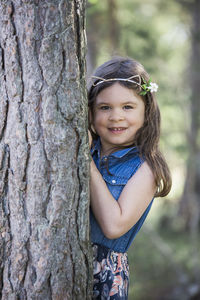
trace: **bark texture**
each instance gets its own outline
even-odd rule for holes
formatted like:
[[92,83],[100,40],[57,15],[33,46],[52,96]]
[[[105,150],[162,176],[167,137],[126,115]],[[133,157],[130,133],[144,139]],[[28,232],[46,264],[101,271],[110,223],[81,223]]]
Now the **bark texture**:
[[61,299],[90,299],[91,269],[91,253],[89,240],[88,201],[89,158],[86,135],[87,121],[87,111],[85,81],[85,0],[71,0],[19,0],[9,1],[1,0],[0,5],[0,162],[0,298],[4,300],[21,299]]

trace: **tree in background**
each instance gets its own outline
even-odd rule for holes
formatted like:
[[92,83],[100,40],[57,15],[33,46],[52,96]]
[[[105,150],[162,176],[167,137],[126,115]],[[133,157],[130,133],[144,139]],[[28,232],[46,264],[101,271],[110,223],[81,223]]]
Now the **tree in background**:
[[187,166],[187,171],[181,205],[182,214],[185,219],[187,226],[194,229],[200,226],[199,222],[200,220],[200,138],[200,113],[199,106],[200,84],[200,16],[200,0],[190,1],[185,3],[188,4],[184,6],[188,11],[190,13],[192,22],[190,30],[191,32],[191,49],[190,62],[188,65],[186,77],[190,87],[190,111],[190,124],[189,131],[187,134],[188,140],[189,156]]
[[88,44],[87,67],[87,73],[89,78],[94,69],[98,64],[98,60],[102,53],[106,53],[106,57],[109,58],[110,56],[118,54],[120,43],[120,34],[121,26],[118,19],[118,13],[119,9],[117,0],[106,0],[101,1],[95,0],[89,0],[87,6],[87,38]]
[[0,177],[0,296],[2,300],[13,299],[90,299],[91,258],[90,254],[88,210],[88,190],[89,164],[87,140],[87,105],[85,83],[85,42],[84,38],[85,20],[85,1],[50,0],[46,1],[4,1],[0,2],[0,89],[1,93],[0,109],[1,113],[0,124],[0,164],[1,168]]
[[[192,249],[192,255],[194,262],[194,271],[197,282],[200,277],[199,252],[200,250],[198,240],[199,242],[200,222],[200,108],[200,68],[200,0],[195,0],[193,1],[189,1],[183,2],[184,7],[191,16],[191,20],[192,20],[190,29],[191,37],[191,48],[190,59],[185,77],[190,86],[190,101],[189,105],[190,121],[190,125],[187,133],[188,149],[188,155],[186,175],[183,193],[180,204],[180,212],[181,216],[184,220],[185,228],[190,230]],[[199,296],[200,298],[200,291]]]

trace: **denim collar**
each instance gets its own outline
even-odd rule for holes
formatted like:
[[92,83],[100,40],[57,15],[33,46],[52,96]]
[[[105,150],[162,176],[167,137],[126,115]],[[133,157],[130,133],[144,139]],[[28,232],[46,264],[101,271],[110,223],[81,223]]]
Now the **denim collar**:
[[[134,153],[138,153],[139,151],[137,147],[135,146],[131,146],[133,147],[130,147],[123,149],[118,150],[113,153],[112,153],[109,155],[110,157],[121,158],[128,154],[129,152],[133,151]],[[93,146],[91,150],[91,155],[93,155],[95,151],[98,153],[98,157],[100,158],[100,153],[101,145],[100,138],[99,138],[93,142]]]

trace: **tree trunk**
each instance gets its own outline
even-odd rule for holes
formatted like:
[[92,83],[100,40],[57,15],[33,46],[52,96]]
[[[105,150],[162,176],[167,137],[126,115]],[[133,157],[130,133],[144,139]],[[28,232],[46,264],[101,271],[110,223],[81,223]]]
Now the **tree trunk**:
[[0,196],[0,296],[2,300],[21,299],[61,299],[90,299],[91,271],[91,252],[89,238],[89,206],[88,195],[89,161],[87,137],[87,112],[85,80],[85,1],[75,0],[48,0],[44,1],[34,0],[16,0],[12,1],[0,0],[0,108],[1,112],[0,125]]
[[117,14],[118,10],[117,1],[115,0],[108,0],[108,25],[109,33],[110,49],[111,55],[116,55],[119,48],[120,34],[120,26],[118,20]]
[[188,135],[189,157],[187,165],[187,171],[183,195],[180,204],[180,211],[181,215],[185,221],[186,227],[190,229],[192,251],[191,255],[193,258],[194,268],[194,272],[196,276],[197,282],[199,282],[200,271],[199,256],[199,247],[198,243],[199,237],[200,213],[200,139],[199,141],[200,133],[200,115],[199,106],[200,84],[200,14],[200,0],[195,0],[188,5],[192,17],[191,38],[191,55],[190,64],[188,72],[191,90],[190,115],[191,122],[190,131]]
[[[96,9],[89,14],[87,18],[87,48],[88,46],[87,55],[87,75],[89,79],[94,70],[97,64],[97,58],[99,54],[100,40],[101,36],[99,32],[100,32],[102,19],[101,15],[99,15],[99,13],[98,9]],[[88,3],[87,6],[87,11],[91,10],[92,4]]]
[[104,60],[109,59],[110,56],[118,55],[120,38],[120,26],[118,18],[118,4],[116,0],[106,0],[103,6],[99,0],[99,4],[94,4],[88,3],[87,31],[88,48],[87,55],[87,73],[89,78],[92,73],[97,66],[97,62],[98,58],[102,56],[102,49],[104,49]]
[[181,205],[181,210],[185,219],[187,223],[190,228],[197,227],[200,219],[200,143],[199,139],[200,121],[199,102],[200,88],[200,23],[200,0],[195,0],[191,3],[190,7],[192,18],[193,23],[191,29],[191,56],[189,69],[188,71],[190,87],[191,87],[190,117],[191,123],[190,130],[188,134],[189,157],[187,167],[187,173],[185,182],[184,191],[182,198]]

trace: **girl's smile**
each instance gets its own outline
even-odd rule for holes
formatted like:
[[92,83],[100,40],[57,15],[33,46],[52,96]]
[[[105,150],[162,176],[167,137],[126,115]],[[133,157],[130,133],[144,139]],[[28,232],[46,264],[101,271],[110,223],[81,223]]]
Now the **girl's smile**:
[[119,134],[124,132],[127,128],[123,127],[113,127],[115,128],[111,127],[113,128],[107,128],[114,134]]
[[144,118],[145,106],[142,97],[135,93],[134,90],[126,88],[118,83],[115,84],[102,90],[98,95],[95,102],[94,109],[94,113],[92,121],[94,127],[97,133],[100,137],[102,146],[102,153],[107,154],[117,147],[126,146],[133,144],[135,135],[138,129],[141,128],[144,122]]

